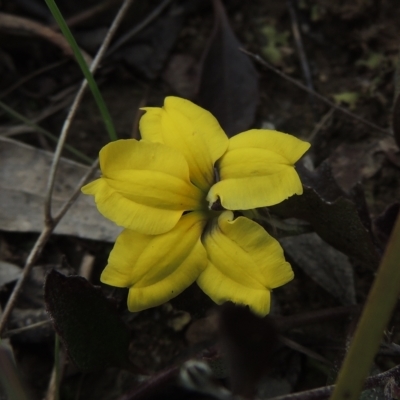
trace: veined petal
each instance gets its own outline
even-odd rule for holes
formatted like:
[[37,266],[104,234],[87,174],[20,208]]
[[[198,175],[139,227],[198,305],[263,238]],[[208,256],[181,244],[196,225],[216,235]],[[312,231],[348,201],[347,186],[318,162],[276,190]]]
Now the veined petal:
[[143,139],[149,141],[163,143],[168,146],[179,150],[185,157],[190,169],[190,178],[193,183],[207,193],[214,181],[214,172],[213,168],[214,164],[224,153],[228,146],[228,139],[218,122],[211,113],[187,100],[176,97],[166,97],[163,108],[154,108],[150,107],[142,108],[147,112],[142,117],[140,121],[140,131]]
[[309,148],[310,144],[288,134],[269,130],[251,130],[232,137],[229,141],[228,150],[218,162],[220,181],[213,185],[208,194],[207,199],[212,205],[219,198],[223,207],[230,210],[245,210],[260,207],[276,205],[294,194],[302,194],[303,188],[299,177],[293,165]]
[[141,142],[132,139],[115,141],[105,146],[100,152],[100,164],[103,175],[100,179],[90,183],[82,188],[83,193],[94,195],[98,209],[105,217],[126,228],[145,234],[158,234],[167,232],[175,226],[184,211],[197,209],[202,207],[204,193],[190,182],[187,162],[179,152],[162,144],[157,143]]
[[197,281],[202,290],[218,304],[228,301],[249,306],[252,311],[261,316],[268,314],[270,307],[270,290],[284,284],[293,279],[293,272],[289,263],[285,261],[282,249],[277,241],[273,238],[258,224],[244,217],[233,220],[233,212],[224,212],[210,231],[204,234],[203,241],[209,260],[207,267],[200,275]]
[[129,230],[124,230],[118,238],[111,253],[106,267],[101,276],[101,282],[118,287],[129,287],[128,306],[129,310],[135,312],[162,304],[179,294],[196,280],[207,264],[207,257],[206,252],[201,242],[200,237],[207,220],[207,216],[200,212],[194,212],[184,215],[175,227],[170,231],[161,235],[145,235]]

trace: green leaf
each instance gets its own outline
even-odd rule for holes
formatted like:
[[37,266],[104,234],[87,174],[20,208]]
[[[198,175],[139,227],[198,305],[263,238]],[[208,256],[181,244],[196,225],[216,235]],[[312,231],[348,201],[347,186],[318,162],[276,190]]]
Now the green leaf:
[[53,269],[47,276],[45,284],[45,297],[46,307],[52,319],[55,328],[62,340],[74,364],[81,370],[91,370],[105,368],[111,366],[133,369],[128,357],[128,351],[130,335],[126,326],[117,314],[114,306],[105,298],[100,289],[95,287],[82,277],[78,276],[66,277]]

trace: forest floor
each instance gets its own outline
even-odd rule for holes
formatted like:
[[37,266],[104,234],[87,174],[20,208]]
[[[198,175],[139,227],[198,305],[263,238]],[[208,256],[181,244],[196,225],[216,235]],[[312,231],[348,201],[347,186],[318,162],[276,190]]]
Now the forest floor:
[[[214,113],[230,136],[253,127],[279,130],[296,136],[313,144],[303,163],[314,168],[330,165],[329,178],[337,182],[335,189],[357,209],[370,239],[371,253],[381,256],[397,213],[400,195],[400,152],[392,131],[399,45],[400,8],[392,1],[357,0],[345,1],[228,1],[224,3],[230,26],[225,26],[221,3],[201,1],[150,1],[134,1],[117,31],[95,77],[115,125],[118,138],[139,138],[138,123],[142,106],[161,106],[166,96],[173,95],[191,99]],[[126,306],[127,290],[107,287],[98,281],[119,230],[97,212],[90,199],[79,200],[63,219],[35,261],[32,272],[22,288],[2,336],[4,344],[10,346],[30,399],[55,399],[54,386],[49,384],[54,366],[54,330],[47,313],[42,291],[46,274],[53,268],[67,275],[82,275],[93,284],[102,286],[104,295],[113,297],[120,316],[130,329],[129,358],[142,373],[138,374],[114,367],[82,372],[61,353],[62,371],[59,386],[61,399],[129,399],[145,376],[169,370],[192,356],[208,360],[221,384],[229,386],[228,373],[216,345],[216,332],[213,305],[195,285],[168,304],[138,313],[128,313]],[[43,1],[35,0],[14,1],[2,1],[0,17],[0,193],[0,304],[3,310],[43,227],[43,211],[49,167],[56,144],[48,133],[58,137],[83,75]],[[289,237],[286,217],[299,217],[270,209],[272,221],[266,228],[276,232],[295,271],[295,280],[273,292],[272,314],[283,338],[258,389],[258,398],[268,398],[333,384],[356,321],[378,267],[367,250],[346,248],[346,216],[338,225],[308,220],[303,224],[287,220],[306,234]],[[66,142],[79,153],[65,149],[56,182],[53,207],[58,209],[110,137],[89,90],[80,104]],[[57,3],[88,60],[94,56],[122,2],[118,0],[61,0]],[[400,322],[396,312],[391,323],[387,347],[382,348],[374,363],[375,374],[399,364],[397,348],[389,347],[400,339]],[[172,392],[168,382],[162,392],[148,393],[139,398],[186,398],[187,394]],[[232,30],[248,56],[241,52],[237,59],[230,51]],[[368,396],[383,397],[381,388]],[[323,205],[331,205],[334,201],[327,195]],[[244,80],[228,80],[238,73]],[[229,103],[229,107],[217,106],[218,101]],[[195,398],[209,398],[192,392]],[[255,66],[246,70],[249,60]]]

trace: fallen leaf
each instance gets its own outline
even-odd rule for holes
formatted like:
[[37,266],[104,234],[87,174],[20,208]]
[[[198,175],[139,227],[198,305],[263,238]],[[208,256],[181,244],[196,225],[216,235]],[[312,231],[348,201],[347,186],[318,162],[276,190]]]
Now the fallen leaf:
[[350,193],[346,194],[339,188],[332,175],[330,167],[327,163],[323,163],[313,172],[300,165],[297,168],[301,176],[304,189],[303,195],[298,196],[294,195],[285,201],[269,209],[282,217],[290,218],[294,217],[308,221],[313,227],[316,233],[326,242],[348,256],[353,257],[366,266],[376,271],[379,264],[380,252],[375,239],[371,231],[371,225],[362,190],[357,184]]
[[331,166],[333,175],[336,181],[344,191],[349,191],[358,183],[375,175],[382,166],[382,164],[385,159],[385,155],[383,151],[379,140],[374,140],[355,143],[344,143],[338,146],[328,159]]
[[239,50],[242,46],[234,34],[230,26],[223,6],[220,0],[213,0],[215,14],[214,27],[209,43],[202,60],[198,97],[200,105],[211,112],[218,120],[229,137],[248,129],[253,122],[259,98],[258,81],[258,75],[249,57]]
[[289,257],[298,266],[311,278],[318,284],[336,298],[344,305],[352,305],[356,304],[355,292],[353,276],[353,267],[346,256],[326,243],[315,233],[309,233],[280,239],[280,243]]
[[[44,198],[46,190],[48,173],[53,158],[53,154],[7,138],[0,138],[0,189],[1,193],[0,212],[0,227],[6,231],[31,232],[40,232],[44,225]],[[93,198],[81,195],[55,229],[55,234],[62,234],[71,235],[83,238],[113,242],[122,229],[105,218],[97,211]],[[88,167],[62,157],[58,170],[53,199],[53,210],[57,211],[68,198],[81,178],[87,172]]]
[[93,370],[113,366],[132,369],[128,355],[130,336],[128,329],[117,314],[114,306],[105,298],[100,289],[93,286],[85,279],[79,276],[66,277],[53,269],[48,275],[45,284],[45,297],[46,307],[51,317],[56,330],[62,339],[70,357],[76,366],[82,370]]

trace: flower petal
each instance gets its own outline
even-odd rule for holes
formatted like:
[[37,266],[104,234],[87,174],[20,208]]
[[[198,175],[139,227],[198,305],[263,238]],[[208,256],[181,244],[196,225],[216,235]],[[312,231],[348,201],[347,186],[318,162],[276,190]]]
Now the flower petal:
[[142,108],[147,112],[142,117],[140,121],[140,129],[143,140],[162,143],[178,150],[184,155],[189,165],[191,181],[197,186],[207,192],[214,181],[214,172],[213,168],[214,164],[224,153],[228,146],[228,139],[218,122],[209,112],[187,100],[176,97],[166,97],[163,108]]
[[294,194],[302,194],[303,188],[299,177],[294,167],[294,163],[308,150],[310,144],[288,134],[269,130],[251,130],[230,138],[228,150],[218,162],[220,181],[213,186],[208,193],[207,200],[212,204],[219,199],[223,207],[230,210],[244,210],[278,204]]
[[207,255],[200,239],[202,231],[206,223],[206,216],[198,211],[184,215],[175,227],[170,231],[161,235],[143,235],[130,230],[124,230],[118,238],[111,253],[106,267],[101,276],[101,282],[118,287],[129,287],[128,306],[129,310],[135,312],[162,304],[179,294],[195,281],[207,263]]
[[168,231],[175,226],[184,211],[199,209],[202,205],[204,194],[190,182],[187,162],[179,152],[162,144],[157,143],[141,142],[132,139],[115,141],[105,146],[100,152],[100,164],[103,175],[100,179],[90,183],[82,188],[83,193],[94,195],[98,209],[105,217],[126,228],[145,234],[160,234]]
[[224,212],[210,231],[204,235],[203,242],[207,252],[209,262],[206,269],[202,272],[197,281],[202,290],[218,304],[228,301],[249,306],[254,313],[264,317],[268,313],[270,308],[270,290],[284,284],[293,279],[293,272],[289,263],[285,261],[282,249],[277,241],[273,238],[258,224],[244,217],[233,220],[233,212]]

